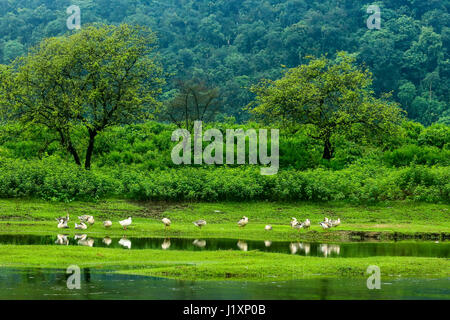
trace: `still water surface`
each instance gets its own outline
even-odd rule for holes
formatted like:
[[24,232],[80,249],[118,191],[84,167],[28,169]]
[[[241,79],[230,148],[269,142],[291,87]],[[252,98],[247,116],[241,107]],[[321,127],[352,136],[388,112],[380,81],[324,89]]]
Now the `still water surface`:
[[0,268],[0,299],[179,299],[183,300],[252,299],[450,299],[450,278],[442,279],[405,279],[399,278],[382,280],[381,290],[368,290],[366,284],[366,279],[335,279],[329,278],[266,282],[203,281],[186,281],[149,277],[114,274],[92,269],[82,269],[81,274],[81,289],[69,290],[66,285],[67,277],[65,270],[55,269],[20,269]]
[[329,257],[359,257],[382,256],[408,256],[450,258],[450,242],[410,241],[388,242],[352,242],[330,243],[304,242],[237,240],[239,239],[196,239],[174,238],[169,239],[157,238],[97,238],[82,234],[71,236],[61,234],[53,236],[27,235],[0,235],[0,244],[31,245],[69,245],[97,247],[119,248],[135,250],[144,249],[179,250],[197,251],[202,250],[240,250],[244,251],[255,250],[308,256]]

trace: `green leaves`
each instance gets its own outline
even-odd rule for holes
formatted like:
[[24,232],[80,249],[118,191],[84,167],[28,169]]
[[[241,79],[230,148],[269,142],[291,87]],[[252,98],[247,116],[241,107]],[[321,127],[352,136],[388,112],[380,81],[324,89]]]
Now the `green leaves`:
[[323,158],[327,159],[331,158],[333,151],[330,141],[334,135],[349,133],[355,125],[360,125],[361,135],[372,135],[379,132],[392,132],[401,119],[401,111],[396,104],[388,101],[387,96],[380,99],[375,98],[370,88],[372,82],[371,75],[367,70],[354,66],[355,58],[341,51],[334,62],[324,57],[313,59],[308,64],[287,70],[283,78],[273,81],[264,81],[251,89],[257,95],[252,111],[257,117],[267,120],[284,123],[289,126],[312,125],[317,132],[315,138],[321,139],[325,145]]
[[90,138],[86,156],[85,167],[90,168],[90,158],[96,134],[109,126],[132,122],[141,119],[148,119],[159,106],[157,99],[164,81],[161,68],[154,53],[156,37],[150,30],[141,27],[124,25],[116,26],[99,25],[87,27],[69,36],[45,39],[25,57],[15,60],[12,66],[0,68],[2,91],[6,92],[1,96],[2,105],[7,107],[7,114],[12,115],[25,123],[35,123],[42,124],[58,133],[62,144],[73,156],[76,163],[81,164],[77,149],[81,146],[74,146],[71,137],[74,126],[84,125]]

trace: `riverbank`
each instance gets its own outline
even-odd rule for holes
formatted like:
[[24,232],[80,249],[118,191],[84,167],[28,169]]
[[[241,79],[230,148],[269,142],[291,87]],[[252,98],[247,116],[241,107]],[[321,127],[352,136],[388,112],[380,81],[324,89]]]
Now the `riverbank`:
[[[2,199],[0,203],[0,233],[55,235],[59,233],[73,235],[80,232],[74,229],[74,223],[78,221],[77,216],[85,214],[94,215],[96,223],[82,233],[94,236],[166,237],[205,238],[234,238],[252,240],[317,240],[336,241],[373,239],[386,240],[411,239],[444,240],[450,237],[450,206],[445,204],[435,204],[399,201],[382,203],[371,205],[354,205],[342,202],[308,203],[303,202],[295,203],[257,202],[242,203],[238,202],[204,203],[132,202],[114,199],[95,202],[77,202],[65,203],[34,200]],[[312,225],[309,230],[294,230],[289,225],[291,217],[295,217],[300,221],[310,218]],[[325,217],[334,219],[341,218],[341,226],[328,230],[322,230],[318,223]],[[71,215],[70,228],[62,230],[57,228],[56,217],[64,216],[67,212]],[[131,216],[134,223],[125,232],[117,222]],[[239,229],[236,222],[244,215],[249,217],[249,223],[245,228]],[[200,230],[191,223],[198,219],[206,219],[207,225]],[[167,216],[172,222],[170,229],[165,229],[160,220]],[[113,220],[113,226],[106,230],[102,225],[103,220]],[[273,230],[265,232],[264,227],[268,224],[272,225]]]
[[323,277],[367,277],[366,271],[369,266],[374,265],[379,267],[383,275],[391,277],[440,278],[449,276],[450,260],[442,258],[402,257],[335,258],[332,259],[252,251],[247,252],[231,251],[201,251],[197,252],[177,250],[134,250],[61,246],[42,246],[0,245],[0,267],[31,268],[66,268],[70,265],[77,265],[81,268],[95,268],[118,273],[163,277],[188,280],[253,280],[258,281],[281,280],[288,280]]

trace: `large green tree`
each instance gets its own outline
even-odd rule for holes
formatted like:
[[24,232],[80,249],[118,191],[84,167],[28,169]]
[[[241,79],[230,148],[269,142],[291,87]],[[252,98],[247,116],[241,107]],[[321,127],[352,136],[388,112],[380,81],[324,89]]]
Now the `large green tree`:
[[282,78],[274,81],[266,80],[251,88],[256,95],[256,99],[250,106],[252,112],[257,116],[267,121],[295,129],[302,125],[308,126],[310,137],[319,140],[323,143],[323,159],[332,159],[334,150],[333,139],[336,134],[346,134],[355,136],[354,131],[358,130],[358,136],[366,141],[395,130],[402,117],[401,109],[396,104],[384,99],[376,98],[370,88],[372,81],[370,71],[356,67],[354,57],[343,52],[339,52],[335,60],[330,60],[325,57],[311,59],[309,63],[287,70]]
[[80,146],[75,146],[72,137],[74,126],[81,126],[85,128],[87,144],[84,154],[85,156],[84,167],[90,170],[95,138],[101,131],[110,126],[128,123],[145,118],[150,118],[159,104],[156,99],[164,82],[161,76],[162,69],[154,56],[156,38],[154,34],[147,29],[123,24],[119,26],[94,26],[86,27],[72,35],[45,39],[26,56],[15,60],[10,66],[1,68],[0,79],[2,101],[1,105],[8,110],[7,114],[27,124],[42,124],[58,134],[61,144],[72,156],[78,165],[82,165]]

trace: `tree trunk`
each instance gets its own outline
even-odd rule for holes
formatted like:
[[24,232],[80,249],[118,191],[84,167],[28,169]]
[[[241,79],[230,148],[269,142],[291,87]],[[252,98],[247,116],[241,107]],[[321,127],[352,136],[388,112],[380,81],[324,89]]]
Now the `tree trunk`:
[[85,165],[85,169],[88,170],[90,170],[91,166],[91,161],[94,148],[94,144],[96,135],[97,135],[97,131],[96,130],[88,129],[89,133],[89,141],[86,153]]
[[71,141],[70,137],[66,137],[63,132],[62,130],[57,130],[60,135],[61,142],[62,146],[66,148],[69,153],[73,156],[75,163],[79,166],[81,166],[81,161],[77,151],[76,150]]
[[330,160],[333,156],[333,148],[330,141],[330,137],[325,137],[324,142],[324,147],[323,154],[322,158],[328,160]]

